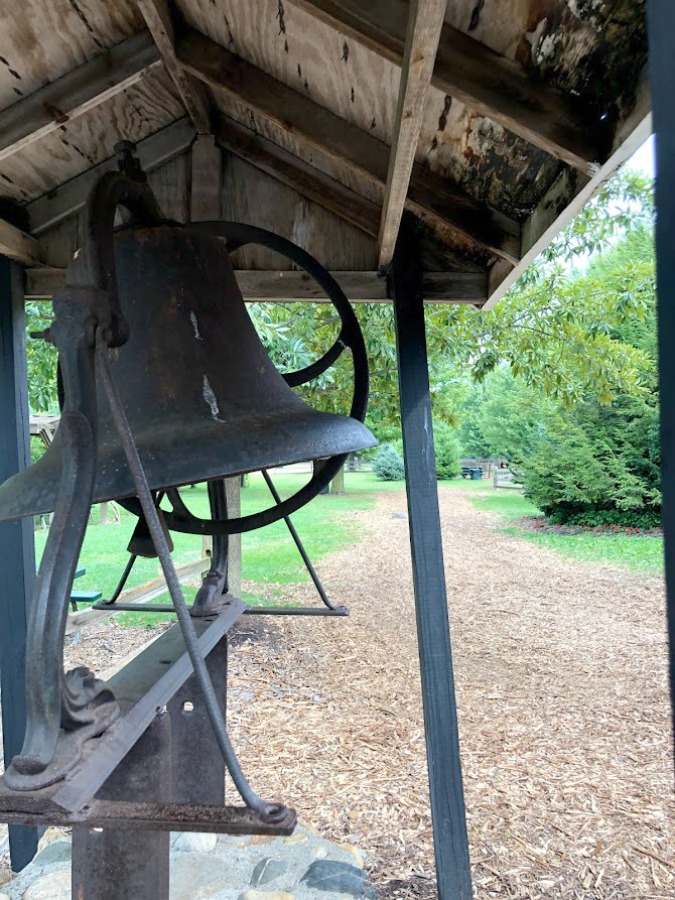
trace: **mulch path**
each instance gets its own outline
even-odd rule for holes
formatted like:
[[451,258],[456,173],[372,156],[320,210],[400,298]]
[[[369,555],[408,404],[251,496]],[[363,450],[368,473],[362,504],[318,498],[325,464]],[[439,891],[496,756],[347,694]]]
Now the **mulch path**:
[[[671,899],[675,888],[675,845],[663,584],[658,578],[566,560],[538,546],[499,533],[495,516],[475,509],[461,490],[441,490],[441,506],[458,698],[466,800],[476,900],[493,897],[592,900]],[[294,805],[301,819],[330,838],[355,844],[367,854],[367,866],[385,898],[429,898],[436,897],[407,525],[404,492],[383,494],[373,510],[350,513],[365,529],[366,539],[323,560],[318,568],[332,599],[351,607],[350,619],[267,619],[252,617],[242,620],[231,654],[229,714],[233,738],[253,787],[265,797]],[[81,642],[71,655],[100,665],[130,630],[139,644],[149,633],[107,625]],[[283,587],[284,601],[313,601],[310,585]]]
[[[455,662],[467,808],[476,897],[571,898],[671,898],[675,884],[675,831],[672,814],[672,762],[667,688],[663,583],[657,578],[571,562],[534,545],[498,534],[495,516],[478,510],[457,490],[440,491]],[[255,633],[232,654],[232,685],[246,701],[233,705],[232,722],[247,770],[260,793],[295,805],[301,817],[333,838],[354,843],[366,851],[374,879],[393,897],[435,897],[407,522],[393,515],[406,509],[404,494],[382,495],[375,510],[352,514],[366,526],[367,539],[322,561],[320,571],[332,597],[353,610],[349,620],[269,620],[264,641]],[[309,587],[287,593],[310,600]]]

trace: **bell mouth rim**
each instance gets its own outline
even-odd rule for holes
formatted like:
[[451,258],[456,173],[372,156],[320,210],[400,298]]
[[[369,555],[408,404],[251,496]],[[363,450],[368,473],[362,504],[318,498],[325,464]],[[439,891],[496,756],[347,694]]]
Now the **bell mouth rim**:
[[[200,474],[175,467],[170,474],[161,458],[167,455],[171,459],[186,457],[186,448],[195,443],[195,435],[184,436],[182,445],[175,441],[170,453],[166,454],[166,442],[161,431],[153,430],[153,446],[143,442],[144,432],[137,432],[138,449],[151,490],[156,491],[172,487],[180,488],[193,484],[234,477],[258,471],[341,456],[375,447],[378,443],[368,428],[357,419],[332,413],[319,412],[310,408],[309,413],[296,417],[296,428],[316,417],[333,422],[343,431],[349,427],[349,441],[346,434],[337,452],[324,445],[315,446],[315,451],[298,443],[294,450],[277,444],[276,456],[263,429],[260,433],[266,437],[259,448],[247,446],[245,451],[255,463],[224,467],[218,460],[229,456],[222,435],[213,431],[217,423],[209,424],[210,431],[208,441],[202,442],[201,447],[206,443],[214,461]],[[57,430],[54,440],[40,460],[11,477],[0,486],[0,522],[51,513],[55,510],[60,472],[60,443]],[[131,475],[119,444],[102,443],[98,447],[96,465],[97,479],[104,481],[95,483],[91,504],[136,497]],[[33,503],[26,502],[25,488],[30,486],[30,478],[43,479],[42,490]],[[113,489],[114,478],[119,488]],[[228,429],[231,438],[234,429]]]

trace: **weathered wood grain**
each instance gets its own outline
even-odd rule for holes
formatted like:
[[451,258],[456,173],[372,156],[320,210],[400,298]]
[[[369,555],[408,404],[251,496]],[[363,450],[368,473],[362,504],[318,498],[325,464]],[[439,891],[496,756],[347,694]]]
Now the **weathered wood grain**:
[[161,64],[159,54],[149,32],[145,31],[131,37],[14,104],[0,113],[0,161],[20,151],[30,144],[87,112],[135,83],[147,72]]
[[128,139],[136,143],[184,116],[184,110],[173,84],[164,68],[160,66],[147,73],[134,84],[72,121],[66,122],[44,137],[30,144],[21,151],[0,162],[0,189],[2,193],[23,202],[29,202],[51,192],[73,178],[112,156],[117,142]]
[[[328,302],[328,298],[312,278],[302,271],[292,270],[248,270],[236,269],[235,273],[244,297],[248,302],[264,301],[271,302]],[[452,272],[429,272],[424,275],[424,302],[461,303],[480,305],[486,300],[487,276],[482,273]],[[332,274],[351,302],[389,302],[386,280],[378,271],[333,271]],[[26,297],[30,299],[46,300],[52,296],[53,292],[65,283],[66,275],[65,268],[27,268],[26,275]]]
[[[580,114],[572,101],[548,86],[532,78],[514,61],[503,56],[451,25],[445,24],[442,31],[431,83],[439,90],[563,161],[588,173],[594,172],[602,156],[602,136],[599,124]],[[397,65],[403,65],[404,57],[407,3],[402,0],[377,0],[367,3],[349,0],[291,0],[295,5]]]
[[408,28],[402,65],[396,120],[390,158],[378,241],[380,266],[387,266],[391,260],[405,204],[423,120],[425,99],[432,74],[446,6],[445,0],[414,0],[410,5]]
[[[348,163],[372,182],[382,187],[386,186],[389,152],[387,145],[320,106],[303,94],[288,87],[194,30],[188,29],[177,37],[176,55],[184,67],[214,90],[231,95],[282,128],[292,132],[320,153]],[[415,165],[407,206],[431,225],[442,240],[444,231],[450,231],[496,255],[515,261],[519,258],[520,243],[517,223],[477,202],[448,179],[442,179],[420,165]]]
[[0,255],[25,265],[32,265],[39,261],[39,248],[37,240],[4,220],[0,219]]
[[226,117],[221,117],[217,132],[220,145],[257,168],[292,188],[307,199],[322,206],[371,236],[377,236],[379,224],[379,206],[360,196],[331,177],[258,134]]
[[[27,208],[31,224],[31,233],[39,234],[81,209],[85,202],[90,189],[103,172],[117,169],[117,157],[110,156],[102,162],[86,170],[81,174],[29,204]],[[191,121],[186,117],[149,136],[137,144],[136,152],[145,170],[150,171],[184,151],[194,139],[195,131]]]
[[190,221],[200,221],[219,220],[222,215],[222,185],[223,177],[222,152],[214,135],[198,135],[191,149],[190,212]]
[[190,76],[177,62],[174,48],[175,38],[169,0],[135,0],[161,55],[168,72],[173,80],[186,110],[193,122],[198,133],[210,133],[210,102],[203,85]]
[[134,2],[101,2],[93,0],[4,0],[0,5],[0,109],[6,108],[79,67],[142,29],[143,22]]

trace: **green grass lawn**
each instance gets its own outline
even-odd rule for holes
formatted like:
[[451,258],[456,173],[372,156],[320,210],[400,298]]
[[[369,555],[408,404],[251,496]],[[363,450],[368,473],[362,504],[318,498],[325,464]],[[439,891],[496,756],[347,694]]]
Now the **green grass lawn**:
[[663,572],[663,540],[659,537],[584,533],[573,535],[534,532],[517,527],[516,520],[524,516],[536,516],[542,514],[516,489],[494,489],[473,481],[470,486],[476,486],[476,495],[470,498],[475,507],[499,514],[504,522],[502,532],[531,542],[577,560],[623,566],[630,569],[658,575]]
[[[348,513],[373,507],[378,491],[402,488],[402,482],[388,485],[378,481],[372,473],[346,473],[346,494],[340,495],[320,495],[291,518],[314,564],[327,554],[360,539],[362,531]],[[75,581],[74,588],[80,590],[101,590],[105,599],[113,593],[128,558],[126,549],[137,519],[121,509],[121,523],[98,525],[99,507],[95,507],[86,535],[79,563],[86,568],[86,574]],[[259,583],[266,594],[271,593],[267,585],[307,582],[309,577],[283,520],[263,529],[242,536],[243,575],[246,580]],[[265,508],[273,502],[261,475],[257,473],[250,477],[249,485],[241,491],[243,515]],[[201,557],[201,537],[174,533],[174,561],[178,566]],[[160,575],[158,561],[138,558],[126,587],[141,585]],[[205,484],[182,492],[190,509],[198,515],[208,516],[208,500]],[[308,476],[283,473],[274,476],[275,486],[284,499],[306,482]],[[164,620],[161,615],[128,613],[120,614],[119,622],[147,625]],[[38,530],[36,534],[36,555],[41,558],[48,532]],[[168,593],[152,602],[168,602]]]

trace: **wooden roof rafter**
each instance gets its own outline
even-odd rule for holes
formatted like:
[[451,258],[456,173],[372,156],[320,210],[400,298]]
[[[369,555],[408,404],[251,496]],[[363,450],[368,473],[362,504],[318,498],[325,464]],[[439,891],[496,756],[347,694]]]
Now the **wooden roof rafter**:
[[[604,157],[602,127],[580,113],[576,105],[552,88],[532,79],[517,63],[500,55],[460,30],[443,23],[431,83],[438,89],[555,157],[589,175],[594,175]],[[371,0],[367,3],[357,0],[290,0],[294,5],[400,67],[404,64],[408,7],[406,0]]]
[[[57,188],[29,203],[26,208],[28,213],[32,235],[39,235],[69,216],[77,212],[84,206],[89,192],[99,177],[105,172],[118,169],[118,157],[112,156],[97,165],[86,170]],[[136,155],[147,173],[151,171],[187,150],[196,135],[194,127],[189,117],[184,117],[142,140],[136,146]]]
[[0,112],[0,161],[6,159],[70,121],[82,115],[134,84],[148,72],[161,65],[160,56],[149,32],[145,31],[134,35]]
[[[176,55],[180,64],[217,94],[223,94],[241,103],[272,124],[288,131],[305,146],[310,157],[317,154],[345,164],[361,176],[383,197],[387,181],[390,153],[388,145],[226,49],[195,29],[188,28],[176,35]],[[520,259],[520,228],[517,222],[473,199],[460,187],[419,164],[414,164],[406,206],[432,229],[441,241],[459,240],[481,251],[515,262]]]
[[175,51],[175,33],[172,9],[168,0],[135,0],[163,60],[164,64],[176,87],[186,111],[192,120],[198,134],[206,134],[211,132],[211,104],[203,85],[184,71],[177,61]]
[[[309,275],[300,270],[271,270],[235,269],[236,277],[244,298],[249,302],[265,301],[284,302],[329,302],[323,291]],[[479,305],[485,301],[487,282],[487,274],[479,272],[426,272],[424,278],[425,298],[428,302]],[[376,271],[348,271],[331,272],[349,300],[356,303],[365,302],[389,302],[386,279]],[[29,267],[26,272],[26,297],[30,299],[47,299],[66,281],[66,269],[47,267]],[[0,232],[0,249],[3,236]]]
[[4,256],[24,265],[34,265],[40,261],[39,248],[38,242],[35,238],[0,218],[0,256]]
[[379,265],[384,268],[391,263],[408,192],[423,120],[425,100],[431,79],[446,8],[446,0],[411,0],[408,25],[399,92],[395,125],[378,239],[379,251]]

